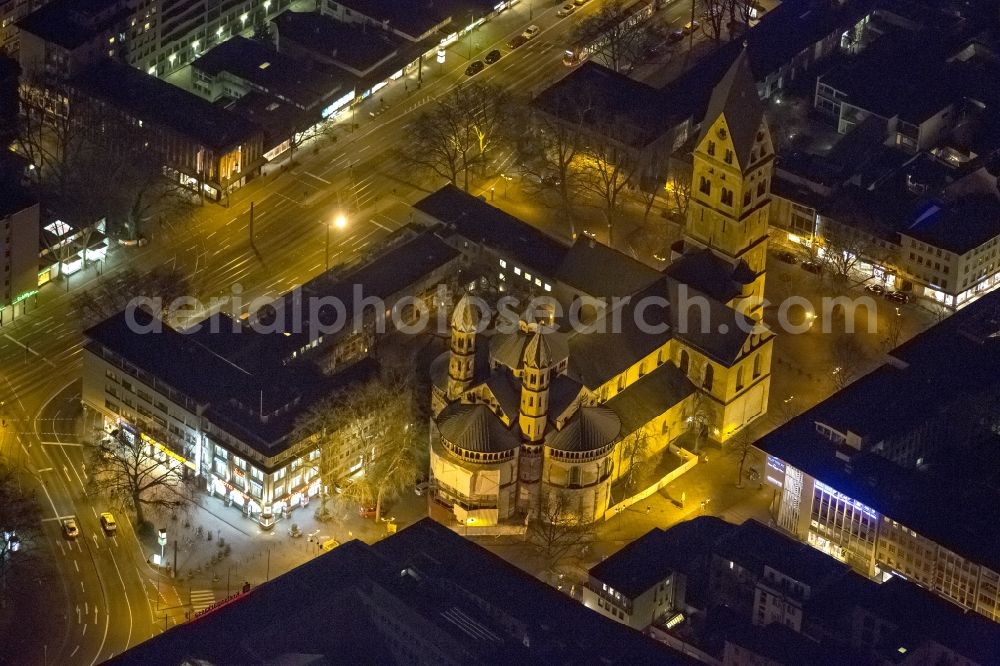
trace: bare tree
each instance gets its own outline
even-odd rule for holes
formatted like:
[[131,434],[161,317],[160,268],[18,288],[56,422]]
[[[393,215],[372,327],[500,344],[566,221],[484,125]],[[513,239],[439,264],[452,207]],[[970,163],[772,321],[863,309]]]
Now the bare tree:
[[602,128],[588,136],[585,150],[577,158],[576,162],[580,176],[580,187],[596,196],[600,200],[605,218],[608,234],[608,244],[614,246],[614,230],[622,211],[626,192],[634,183],[641,169],[641,162],[635,149],[626,143],[626,134],[614,124],[613,119],[609,118]]
[[573,547],[593,541],[595,529],[592,521],[585,520],[566,490],[555,490],[548,493],[543,499],[538,516],[530,520],[528,526],[528,537],[541,553],[547,570],[551,570]]
[[886,314],[886,319],[885,332],[886,336],[883,340],[883,346],[888,352],[899,345],[900,340],[903,328],[904,321],[899,308],[895,308],[895,312],[890,312]]
[[505,138],[504,126],[510,115],[506,93],[499,87],[492,84],[473,82],[455,88],[436,101],[432,109],[418,117],[408,140],[400,152],[404,160],[457,184],[461,181],[464,190],[469,191],[471,178],[476,167],[485,164],[489,152]]
[[580,22],[573,31],[573,41],[592,45],[591,57],[613,70],[625,74],[631,73],[656,47],[666,42],[666,32],[661,24],[648,22],[648,14],[635,12],[638,5],[634,4],[627,6],[620,0],[616,0],[606,4],[596,13]]
[[174,511],[185,506],[191,499],[190,487],[183,481],[181,465],[168,458],[166,462],[161,462],[152,455],[151,445],[134,435],[119,430],[105,436],[90,450],[89,463],[88,493],[108,498],[120,509],[132,512],[138,526],[145,523],[148,509]]
[[701,0],[703,11],[702,21],[703,23],[702,28],[709,37],[714,41],[719,42],[722,38],[725,25],[727,4],[731,0]]
[[84,326],[95,324],[116,314],[125,308],[132,299],[143,297],[151,299],[158,299],[162,307],[156,315],[162,315],[174,300],[191,293],[190,286],[186,278],[178,270],[165,266],[160,266],[146,273],[140,273],[132,268],[127,268],[111,273],[105,273],[93,287],[77,292],[73,298],[73,309]]
[[[293,439],[314,441],[319,448],[318,469],[322,483],[328,487],[342,485],[344,498],[366,507],[375,507],[376,520],[381,518],[384,506],[416,483],[417,478],[426,468],[426,440],[420,436],[414,424],[416,414],[414,389],[407,377],[398,374],[386,372],[337,393],[313,407],[296,423]],[[337,469],[346,457],[349,461],[347,478],[338,475]]]
[[582,133],[582,124],[589,107],[584,96],[560,95],[554,102],[556,108],[546,112],[534,110],[527,114],[527,124],[530,129],[527,133],[521,131],[515,142],[524,173],[538,182],[540,190],[555,193],[559,211],[570,231],[571,236],[576,237],[575,217],[573,209],[580,187],[580,174],[575,163],[585,145]]
[[833,342],[831,352],[833,367],[831,371],[832,382],[836,390],[841,390],[858,378],[863,372],[869,360],[864,348],[857,335],[845,333],[838,336]]
[[40,534],[40,513],[35,495],[22,482],[18,471],[5,460],[0,459],[0,576],[3,582],[0,591],[0,607],[6,607],[6,577],[9,568],[13,574],[22,569],[28,571],[36,570],[33,554],[38,552],[38,545],[33,543]]
[[650,454],[652,443],[650,435],[644,428],[640,428],[623,439],[619,445],[620,449],[620,464],[625,470],[624,485],[627,492],[632,490],[635,485],[640,479],[641,475],[645,468],[646,464],[650,462]]
[[730,440],[730,444],[735,452],[737,459],[737,487],[742,488],[746,463],[752,452],[754,440],[748,425],[734,435]]

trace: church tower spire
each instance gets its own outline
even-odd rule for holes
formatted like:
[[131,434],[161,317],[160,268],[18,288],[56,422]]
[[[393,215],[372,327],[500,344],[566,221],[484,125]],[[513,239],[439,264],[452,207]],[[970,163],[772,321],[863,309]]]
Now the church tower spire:
[[767,224],[774,151],[745,46],[713,90],[694,152],[691,192],[685,229],[685,245],[688,250],[706,248],[732,265],[745,264],[753,278],[745,285],[737,307],[748,315],[759,319],[762,307],[767,244]]
[[525,346],[522,359],[523,363],[519,417],[519,427],[529,442],[539,442],[544,438],[548,411],[548,392],[551,376],[552,354],[542,332],[536,331]]
[[450,349],[448,377],[448,400],[458,399],[471,385],[473,379],[475,364],[475,347],[479,321],[478,311],[472,304],[471,298],[466,292],[459,301],[452,314],[451,321]]

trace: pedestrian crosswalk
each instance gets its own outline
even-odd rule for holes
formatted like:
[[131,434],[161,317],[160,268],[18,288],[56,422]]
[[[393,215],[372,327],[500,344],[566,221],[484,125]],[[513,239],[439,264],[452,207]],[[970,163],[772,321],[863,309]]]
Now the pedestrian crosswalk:
[[197,613],[210,607],[215,603],[215,595],[213,591],[209,589],[210,590],[191,590],[190,595],[190,600],[193,613]]

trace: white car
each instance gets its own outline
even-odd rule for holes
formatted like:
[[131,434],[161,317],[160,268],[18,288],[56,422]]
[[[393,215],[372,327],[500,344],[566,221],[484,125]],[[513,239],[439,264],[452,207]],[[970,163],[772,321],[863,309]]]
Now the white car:
[[590,0],[574,0],[574,4],[578,7],[585,5]]
[[527,39],[531,39],[535,37],[541,30],[539,26],[535,25],[532,25],[523,31],[522,36]]
[[74,539],[79,535],[79,529],[77,524],[75,518],[67,518],[62,521],[63,532],[67,538]]
[[559,17],[564,17],[568,16],[574,12],[578,7],[570,1],[559,8],[555,14]]

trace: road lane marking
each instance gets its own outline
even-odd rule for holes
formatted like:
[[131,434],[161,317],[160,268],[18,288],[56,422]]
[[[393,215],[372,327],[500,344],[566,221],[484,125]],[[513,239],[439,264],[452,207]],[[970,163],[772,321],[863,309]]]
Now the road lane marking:
[[39,443],[46,446],[69,447],[83,447],[83,443],[63,442],[42,441]]
[[215,603],[215,595],[213,590],[207,589],[190,590],[190,601],[192,608],[192,614],[197,613],[211,606]]
[[311,177],[324,183],[328,185],[332,184],[331,181],[325,179],[312,173],[308,172],[303,172],[303,174]]
[[70,654],[70,655],[68,656],[73,657],[79,649],[79,645],[77,645]]
[[73,561],[76,572],[79,573],[80,571],[79,567],[78,562],[75,558]]
[[84,583],[81,579],[80,583],[81,591],[84,592],[85,592]]
[[40,473],[44,472],[53,471],[54,468],[50,467],[37,470]]

